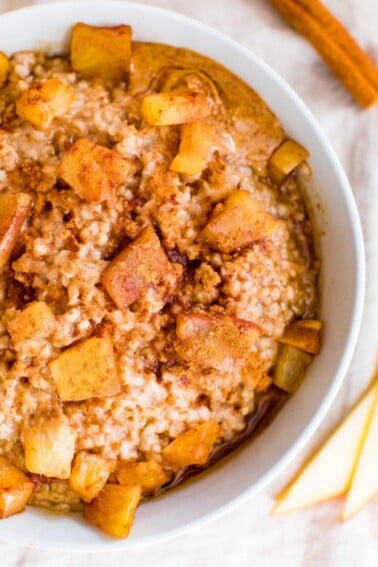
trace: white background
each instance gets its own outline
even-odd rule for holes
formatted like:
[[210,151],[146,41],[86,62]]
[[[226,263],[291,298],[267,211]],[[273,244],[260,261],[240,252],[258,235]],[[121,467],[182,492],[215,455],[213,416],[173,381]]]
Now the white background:
[[[0,567],[85,567],[91,565],[102,567],[118,566],[205,567],[275,567],[279,565],[291,567],[376,567],[378,563],[378,498],[344,526],[337,523],[341,508],[339,502],[329,503],[285,517],[273,518],[269,516],[274,495],[357,398],[372,376],[377,362],[378,330],[378,106],[368,111],[360,110],[321,62],[311,47],[285,24],[265,0],[150,0],[143,3],[172,9],[200,20],[233,37],[260,56],[283,76],[300,95],[315,115],[332,143],[349,177],[361,216],[366,246],[367,268],[367,293],[364,317],[359,341],[351,367],[341,391],[325,421],[306,450],[275,484],[263,493],[250,499],[231,513],[185,536],[141,550],[98,555],[55,554],[19,548],[0,542]],[[327,4],[346,25],[378,63],[378,0],[325,0]],[[0,12],[33,3],[21,0],[0,0]]]

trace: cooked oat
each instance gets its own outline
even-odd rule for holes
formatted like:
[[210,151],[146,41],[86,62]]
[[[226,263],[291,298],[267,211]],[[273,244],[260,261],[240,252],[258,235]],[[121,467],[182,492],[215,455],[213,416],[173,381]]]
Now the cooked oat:
[[[75,454],[84,451],[121,462],[153,460],[172,472],[161,452],[170,442],[189,429],[210,420],[218,423],[223,433],[223,441],[230,441],[245,428],[247,418],[254,411],[258,384],[269,385],[277,355],[277,340],[292,320],[315,317],[317,306],[316,287],[318,267],[312,249],[312,227],[294,175],[281,186],[273,185],[267,173],[267,160],[286,135],[274,116],[254,92],[214,62],[186,50],[136,43],[133,47],[133,63],[129,85],[106,83],[99,79],[86,79],[71,68],[69,57],[51,57],[39,52],[17,52],[11,59],[10,79],[0,91],[0,194],[28,193],[34,204],[0,279],[0,454],[26,472],[24,445],[29,428],[64,415],[76,438]],[[190,176],[168,169],[179,148],[179,126],[151,126],[141,119],[141,100],[146,93],[181,87],[203,89],[212,105],[215,136],[206,169]],[[58,397],[50,363],[64,350],[90,337],[111,337],[119,385],[112,382],[112,394],[82,399]],[[215,207],[236,190],[246,190],[280,226],[269,235],[225,254],[200,236]],[[81,138],[113,150],[127,162],[114,198],[90,203],[72,188],[58,169],[66,152]],[[155,266],[149,286],[142,285],[131,302],[116,305],[111,298],[111,280],[103,276],[113,259],[140,235],[143,227],[152,226],[162,247],[163,266],[157,278]],[[229,334],[242,321],[258,327],[257,337],[231,353],[228,364],[217,364],[218,351],[200,355],[201,338],[194,349],[178,348],[177,316],[203,314],[209,319],[189,319],[189,325],[213,325],[226,315]],[[17,115],[16,103],[33,83],[44,83],[55,78],[71,88],[72,104],[41,131]],[[50,479],[36,474],[30,475],[37,488],[31,503],[63,510],[81,508],[80,499],[65,479]],[[24,309],[35,301],[48,308],[48,323],[31,334],[24,332]]]

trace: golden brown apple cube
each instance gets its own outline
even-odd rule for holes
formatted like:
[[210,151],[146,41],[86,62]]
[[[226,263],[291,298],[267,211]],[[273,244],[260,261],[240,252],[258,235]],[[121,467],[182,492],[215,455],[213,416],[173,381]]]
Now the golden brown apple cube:
[[115,460],[82,451],[75,456],[70,476],[70,484],[72,488],[80,497],[85,502],[90,502],[97,496],[105,485],[109,476],[113,471],[115,467]]
[[156,94],[146,95],[143,100],[141,109],[143,118],[148,124],[155,126],[162,126],[184,124],[208,117],[211,113],[211,107],[205,93],[201,91],[191,91],[183,92],[164,92]]
[[141,488],[139,485],[125,486],[114,484],[107,484],[100,493],[99,496],[90,503],[84,505],[83,515],[86,520],[111,535],[122,538],[126,538],[129,534],[134,521],[135,513],[141,497]]
[[176,334],[178,338],[175,344],[175,348],[180,357],[189,362],[203,366],[213,367],[219,370],[230,371],[235,367],[240,367],[244,365],[254,342],[261,333],[261,329],[253,323],[225,315],[202,312],[201,313],[181,314],[176,317]]
[[130,170],[130,162],[114,151],[96,144],[84,138],[76,141],[66,153],[65,153],[58,169],[58,176],[71,186],[80,197],[88,202],[99,203],[103,201],[108,201],[110,205],[114,203],[117,189],[125,180]]
[[206,166],[212,146],[214,141],[215,131],[214,125],[204,119],[185,124],[181,128],[181,134],[179,151],[169,167],[173,171],[189,175],[194,175],[200,173]]
[[286,328],[282,337],[278,339],[281,343],[285,343],[293,346],[312,354],[317,354],[320,349],[320,334],[322,326],[322,322],[318,320],[303,319],[305,320],[299,320],[293,323]]
[[250,389],[257,391],[264,385],[269,385],[267,380],[266,367],[263,360],[259,354],[255,352],[251,352],[248,357],[246,363],[242,369],[241,376],[245,385]]
[[117,372],[112,342],[109,337],[92,337],[85,340],[68,348],[48,365],[59,396],[64,401],[78,401],[96,397],[100,398],[119,394],[121,390],[121,384]]
[[158,285],[169,269],[169,262],[160,243],[161,242],[151,226],[147,226],[141,232],[138,237],[125,248],[106,268],[101,277],[101,282],[104,287],[118,308],[124,308],[139,298],[150,286]]
[[134,485],[136,484],[141,486],[143,494],[147,494],[153,492],[170,480],[170,476],[159,463],[153,460],[142,462],[125,462],[120,464],[116,472],[117,478],[120,484],[125,485]]
[[129,73],[131,53],[131,42],[132,30],[130,26],[126,25],[122,25],[111,27],[101,27],[93,26],[82,23],[78,23],[73,27],[70,47],[71,53],[71,61],[73,69],[81,73],[84,77],[93,78],[97,77],[105,81],[119,82],[125,80]]
[[24,473],[15,467],[5,458],[0,455],[0,518],[2,519],[22,511],[30,497],[33,491],[34,485]]
[[283,183],[291,172],[303,162],[309,156],[309,152],[304,147],[292,140],[287,140],[276,149],[270,158],[268,164],[269,175],[274,183],[279,184]]
[[280,388],[290,393],[294,393],[299,388],[305,377],[307,369],[313,358],[313,356],[291,345],[283,344],[280,349],[278,360],[275,367],[274,378],[274,383]]
[[14,193],[12,194],[0,194],[0,268],[7,263],[18,238],[21,232],[24,223],[30,211],[32,199],[30,195],[26,193]]
[[70,478],[71,468],[71,464],[75,451],[76,435],[66,419],[62,416],[60,417],[52,418],[40,424],[30,425],[24,428],[23,433],[23,440],[25,455],[25,465],[27,470],[33,473],[55,478],[66,479]]
[[184,467],[192,465],[202,465],[206,464],[216,442],[223,434],[222,429],[216,421],[211,420],[194,427],[179,436],[162,450],[164,460],[169,464],[173,471],[177,471]]
[[43,301],[36,301],[29,304],[9,323],[8,330],[15,344],[34,339],[41,339],[47,337],[53,330],[55,326],[55,317],[50,307]]
[[0,87],[4,84],[7,79],[10,67],[10,63],[9,59],[6,55],[6,54],[1,51],[0,52]]
[[203,239],[213,248],[227,254],[231,253],[237,249],[247,246],[258,240],[262,239],[272,234],[278,227],[280,221],[271,216],[247,190],[235,190],[223,203],[216,206],[207,224],[202,232]]
[[68,112],[74,99],[74,95],[73,90],[70,86],[58,79],[52,78],[43,83],[34,83],[21,95],[16,104],[17,115],[22,119],[28,121],[37,129],[43,130],[49,128],[55,118],[62,116]]

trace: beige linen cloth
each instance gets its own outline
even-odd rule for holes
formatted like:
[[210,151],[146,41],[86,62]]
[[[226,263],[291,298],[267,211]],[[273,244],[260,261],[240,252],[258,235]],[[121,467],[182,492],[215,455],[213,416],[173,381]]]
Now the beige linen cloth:
[[[314,114],[333,145],[349,177],[361,216],[366,246],[367,270],[367,293],[362,329],[352,364],[341,390],[331,410],[309,445],[277,481],[264,492],[247,500],[232,512],[185,536],[140,550],[85,556],[24,549],[0,542],[0,567],[69,567],[122,565],[143,567],[153,565],[164,567],[275,567],[279,565],[291,567],[378,567],[378,497],[344,526],[339,524],[340,503],[332,502],[285,517],[269,517],[273,496],[356,399],[374,372],[378,350],[378,106],[368,111],[360,110],[326,68],[310,46],[286,25],[265,0],[149,0],[144,3],[172,9],[207,23],[242,43],[262,58],[283,76],[299,94]],[[327,4],[378,63],[378,0],[326,0]],[[0,12],[33,3],[29,1],[0,0]]]

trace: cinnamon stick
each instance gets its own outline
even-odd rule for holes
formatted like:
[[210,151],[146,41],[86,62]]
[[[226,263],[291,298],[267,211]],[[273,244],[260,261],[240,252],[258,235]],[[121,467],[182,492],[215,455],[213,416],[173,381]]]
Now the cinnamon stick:
[[293,28],[306,37],[357,102],[364,107],[368,107],[378,102],[378,69],[374,63],[358,44],[345,28],[319,0],[268,0],[288,22]]

